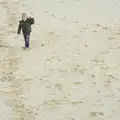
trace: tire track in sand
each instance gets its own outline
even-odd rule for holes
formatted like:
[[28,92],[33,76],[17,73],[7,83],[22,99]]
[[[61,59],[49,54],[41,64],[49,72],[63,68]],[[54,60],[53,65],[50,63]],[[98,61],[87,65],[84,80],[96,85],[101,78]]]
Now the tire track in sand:
[[[18,64],[20,60],[20,55],[13,49],[15,48],[9,48],[8,46],[7,50],[8,49],[7,57],[4,60],[2,64],[2,72],[3,76],[2,78],[2,82],[9,82],[11,84],[8,89],[9,89],[8,91],[4,92],[5,91],[0,91],[0,95],[1,94],[8,96],[10,99],[6,101],[6,104],[11,107],[15,114],[14,115],[10,120],[35,120],[35,115],[33,111],[30,107],[25,105],[23,101],[23,92],[22,88],[21,83],[23,79],[18,76],[15,75],[17,70],[19,69],[18,66]],[[19,3],[15,2],[6,1],[3,5],[7,12],[7,18],[8,18],[6,22],[8,23],[7,28],[13,27],[11,28],[15,29],[15,24],[14,24],[16,21],[16,16],[18,11]],[[10,31],[6,30],[6,34],[5,32],[4,35],[8,34],[7,39],[8,39],[10,35],[9,34]]]

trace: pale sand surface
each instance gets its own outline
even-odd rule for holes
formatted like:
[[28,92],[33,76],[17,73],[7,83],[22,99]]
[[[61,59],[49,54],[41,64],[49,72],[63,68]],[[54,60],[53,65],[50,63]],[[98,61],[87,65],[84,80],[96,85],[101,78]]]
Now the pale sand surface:
[[[5,0],[5,3],[0,4],[0,56],[0,120],[120,120],[120,47],[120,2],[116,0],[50,0]],[[33,27],[31,37],[31,50],[23,50],[24,42],[22,35],[18,36],[16,34],[17,26],[22,12],[26,12],[35,17],[35,24]]]

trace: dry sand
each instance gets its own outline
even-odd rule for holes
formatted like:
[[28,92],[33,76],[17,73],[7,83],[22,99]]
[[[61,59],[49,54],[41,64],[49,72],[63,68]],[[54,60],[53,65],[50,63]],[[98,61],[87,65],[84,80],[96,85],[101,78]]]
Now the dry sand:
[[[120,120],[120,43],[120,3],[116,0],[44,0],[6,0],[0,4],[0,56],[0,120]],[[16,33],[17,27],[22,12],[26,12],[35,17],[35,25],[33,25],[33,31],[31,35],[31,50],[23,50],[24,43],[22,35],[17,37]]]

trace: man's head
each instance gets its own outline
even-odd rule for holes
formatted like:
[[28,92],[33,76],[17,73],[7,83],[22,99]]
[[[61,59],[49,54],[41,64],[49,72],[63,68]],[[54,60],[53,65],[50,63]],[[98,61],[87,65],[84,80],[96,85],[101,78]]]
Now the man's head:
[[28,14],[24,13],[22,15],[22,20],[25,20],[23,21],[27,20],[27,15]]

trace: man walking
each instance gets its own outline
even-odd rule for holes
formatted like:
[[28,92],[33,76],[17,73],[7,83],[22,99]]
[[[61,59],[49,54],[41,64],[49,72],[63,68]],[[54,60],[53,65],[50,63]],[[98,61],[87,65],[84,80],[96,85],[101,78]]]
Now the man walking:
[[21,33],[21,29],[22,29],[23,35],[25,42],[25,48],[29,48],[29,44],[31,29],[31,25],[34,24],[34,18],[28,17],[30,18],[27,18],[27,14],[25,13],[22,14],[22,19],[23,20],[19,21],[19,24],[17,34],[20,34]]

